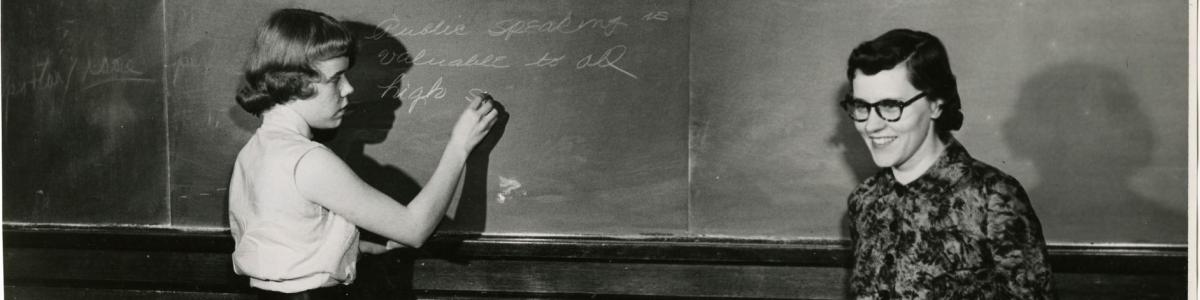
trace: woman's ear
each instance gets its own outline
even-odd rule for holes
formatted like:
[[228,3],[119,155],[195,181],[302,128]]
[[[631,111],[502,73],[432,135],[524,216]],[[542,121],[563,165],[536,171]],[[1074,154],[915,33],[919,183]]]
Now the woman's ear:
[[943,100],[939,99],[932,101],[930,101],[931,119],[935,119],[939,118],[942,111],[941,106],[942,108]]

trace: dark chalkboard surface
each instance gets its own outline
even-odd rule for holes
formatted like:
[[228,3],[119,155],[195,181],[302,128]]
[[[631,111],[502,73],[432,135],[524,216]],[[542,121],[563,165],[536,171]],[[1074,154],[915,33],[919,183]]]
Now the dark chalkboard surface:
[[167,210],[165,106],[162,84],[163,34],[161,27],[162,14],[159,1],[3,1],[3,17],[3,197],[4,221],[11,223],[37,223],[162,225],[171,221]]
[[840,225],[849,192],[861,180],[877,171],[858,133],[835,104],[846,93],[845,63],[855,45],[899,26],[933,32],[946,44],[962,95],[966,123],[956,135],[973,156],[1016,177],[1025,186],[1050,242],[1136,242],[1185,243],[1187,230],[1188,37],[1186,1],[784,1],[747,3],[701,0],[693,5],[693,24],[692,65],[693,110],[692,228],[702,234],[819,237],[847,236]]
[[[687,94],[688,36],[687,1],[633,1],[611,2],[575,1],[436,1],[410,3],[353,1],[309,6],[350,21],[363,37],[359,58],[348,76],[356,89],[350,100],[362,107],[338,133],[337,148],[371,183],[397,197],[410,196],[431,174],[449,136],[450,127],[473,92],[488,91],[504,104],[510,116],[501,141],[490,154],[485,175],[474,177],[467,187],[474,197],[461,207],[487,216],[472,216],[479,224],[462,224],[459,228],[501,233],[683,233],[687,228]],[[237,73],[256,25],[281,4],[234,1],[181,2],[167,7],[169,36],[172,152],[172,210],[188,225],[225,226],[226,219],[211,217],[224,211],[224,194],[232,159],[258,123],[231,101]]]
[[3,1],[4,220],[11,223],[155,226],[220,230],[227,227],[226,189],[234,158],[259,121],[236,106],[232,97],[256,27],[275,9],[295,6],[323,11],[347,21],[362,36],[360,55],[348,75],[357,92],[350,96],[354,111],[339,130],[317,135],[368,182],[404,203],[430,175],[467,96],[486,90],[504,104],[509,117],[486,155],[470,161],[461,200],[442,229],[504,235],[703,236],[779,239],[844,239],[845,198],[857,182],[876,171],[856,132],[833,103],[845,93],[844,60],[853,46],[895,27],[909,27],[937,34],[948,46],[964,99],[966,125],[956,135],[974,156],[1009,173],[1025,184],[1051,243],[1182,243],[1186,240],[1187,166],[1187,3],[1183,1],[755,1],[676,0],[664,1],[329,1],[148,1]]

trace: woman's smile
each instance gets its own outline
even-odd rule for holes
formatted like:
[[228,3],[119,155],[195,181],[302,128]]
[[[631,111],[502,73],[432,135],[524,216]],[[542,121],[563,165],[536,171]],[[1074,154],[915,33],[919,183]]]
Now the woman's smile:
[[869,138],[871,142],[873,147],[883,147],[889,145],[899,137],[893,136],[871,136]]

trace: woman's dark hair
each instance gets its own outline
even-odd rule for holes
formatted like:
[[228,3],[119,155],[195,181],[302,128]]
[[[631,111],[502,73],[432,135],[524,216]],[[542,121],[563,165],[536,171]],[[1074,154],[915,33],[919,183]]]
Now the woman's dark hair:
[[273,13],[259,31],[244,72],[244,81],[238,91],[236,100],[243,109],[256,116],[275,105],[285,103],[294,99],[303,99],[311,97],[315,92],[311,83],[321,80],[321,73],[314,68],[316,62],[344,56],[354,61],[355,39],[346,25],[334,18],[323,13],[301,9],[282,9]]
[[907,29],[894,29],[872,40],[864,42],[853,50],[848,60],[847,78],[852,81],[857,70],[869,75],[875,74],[881,71],[891,69],[904,61],[909,73],[909,81],[917,89],[927,93],[929,99],[942,99],[941,114],[934,122],[935,130],[943,140],[949,138],[949,132],[960,129],[963,121],[960,98],[955,77],[951,70],[946,49],[938,38],[929,33]]

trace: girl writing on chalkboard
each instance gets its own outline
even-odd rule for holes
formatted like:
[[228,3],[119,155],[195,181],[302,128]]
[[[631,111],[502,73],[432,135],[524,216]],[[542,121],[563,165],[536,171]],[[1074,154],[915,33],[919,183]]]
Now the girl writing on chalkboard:
[[401,245],[419,248],[430,235],[446,210],[463,171],[467,155],[488,133],[499,114],[490,99],[476,98],[469,103],[454,126],[440,162],[427,184],[407,206],[400,204],[362,181],[329,149],[312,140],[312,129],[333,129],[340,124],[349,96],[354,90],[345,74],[354,56],[355,39],[343,23],[325,14],[301,9],[283,9],[272,14],[259,32],[244,73],[244,85],[238,92],[236,100],[246,111],[262,117],[262,124],[237,156],[229,188],[230,227],[235,243],[233,258],[235,273],[249,277],[250,285],[260,291],[260,299],[300,299],[347,298],[345,286],[354,280],[359,247],[357,225],[390,239],[389,248]]
[[961,102],[945,48],[934,35],[918,31],[897,28],[859,46],[851,52],[847,74],[852,90],[841,103],[870,151],[872,159],[882,170],[859,185],[849,197],[849,215],[854,262],[849,287],[854,299],[1052,299],[1050,270],[1040,223],[1023,188],[1017,180],[997,169],[974,159],[950,133],[962,126]]

